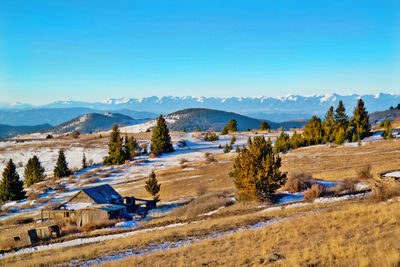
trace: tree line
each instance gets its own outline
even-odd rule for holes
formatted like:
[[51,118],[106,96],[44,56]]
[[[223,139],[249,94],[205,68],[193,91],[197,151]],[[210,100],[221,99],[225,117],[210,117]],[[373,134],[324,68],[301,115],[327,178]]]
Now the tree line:
[[353,112],[353,117],[349,119],[344,105],[342,101],[339,101],[338,107],[335,109],[331,106],[322,121],[318,116],[313,116],[309,122],[304,127],[302,134],[298,133],[295,131],[291,137],[282,130],[282,131],[276,141],[274,148],[275,152],[286,152],[290,149],[294,149],[300,147],[319,144],[329,143],[342,144],[347,141],[352,142],[359,142],[363,139],[371,135],[371,126],[369,122],[369,116],[364,103],[360,98]]

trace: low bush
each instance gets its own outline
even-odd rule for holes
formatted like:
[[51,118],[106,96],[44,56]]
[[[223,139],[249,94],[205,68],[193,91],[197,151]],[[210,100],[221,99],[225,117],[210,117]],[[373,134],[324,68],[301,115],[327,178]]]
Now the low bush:
[[102,220],[100,221],[90,222],[86,224],[78,229],[84,232],[89,232],[97,229],[114,226],[118,221],[116,220]]
[[344,179],[342,183],[340,184],[339,188],[340,192],[345,191],[350,194],[355,192],[356,190],[356,186],[358,182],[358,180],[350,178],[346,178],[348,179]]
[[87,179],[80,185],[85,185],[93,183],[100,181],[98,177],[93,177],[89,179]]
[[221,207],[226,206],[233,204],[233,201],[227,196],[227,192],[221,191],[216,192],[212,192],[206,193],[193,200],[188,204],[177,208],[171,213],[173,216],[180,217],[191,217],[198,216],[203,214],[217,209]]
[[214,157],[212,153],[208,152],[207,151],[204,155],[207,162],[209,163],[216,162],[216,159]]
[[297,173],[292,173],[289,175],[287,180],[285,184],[282,189],[294,193],[303,191],[312,186],[312,177],[313,176],[308,173],[302,172],[295,172]]
[[323,195],[325,191],[325,187],[322,186],[318,184],[313,184],[310,189],[305,192],[304,195],[305,200],[310,201],[312,201],[319,197]]
[[28,195],[28,200],[35,200],[39,198],[40,197],[40,193],[34,191],[32,192]]
[[400,196],[400,181],[398,181],[393,178],[386,177],[384,178],[377,178],[373,181],[371,198],[374,202],[378,202],[385,201],[392,198],[398,196],[396,197]]
[[363,180],[369,180],[373,178],[373,175],[371,169],[371,165],[366,165],[357,171],[357,173],[358,179]]

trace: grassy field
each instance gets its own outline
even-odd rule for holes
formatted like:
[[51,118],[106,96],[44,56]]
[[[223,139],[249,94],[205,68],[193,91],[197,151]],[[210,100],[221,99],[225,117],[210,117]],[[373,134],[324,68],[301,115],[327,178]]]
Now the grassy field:
[[283,160],[283,170],[290,172],[297,172],[301,171],[310,173],[316,178],[326,180],[341,181],[347,178],[357,178],[357,171],[363,167],[369,165],[372,167],[372,173],[376,176],[381,173],[386,171],[400,169],[400,139],[393,139],[391,140],[368,142],[361,146],[352,147],[328,145],[323,145],[301,148],[293,151],[282,156]]
[[[57,249],[16,256],[0,260],[0,266],[13,266],[20,264],[27,266],[38,266],[58,264],[78,260],[89,260],[106,254],[128,250],[140,250],[154,244],[177,241],[192,238],[207,239],[184,248],[124,259],[119,262],[107,262],[106,265],[175,266],[218,266],[222,265],[237,266],[264,265],[268,263],[275,265],[290,266],[304,265],[317,266],[335,265],[344,266],[352,265],[361,266],[396,266],[400,263],[399,254],[399,223],[400,219],[399,202],[373,203],[369,200],[358,200],[321,204],[308,204],[294,208],[284,208],[265,212],[258,202],[239,203],[231,204],[231,197],[235,195],[235,190],[232,180],[228,175],[235,154],[220,154],[212,158],[204,153],[204,160],[187,162],[183,159],[179,166],[156,171],[157,178],[161,184],[161,201],[170,201],[195,196],[199,197],[185,207],[177,209],[170,213],[160,215],[152,221],[144,222],[140,229],[159,229],[118,239],[67,248]],[[355,177],[359,168],[370,165],[375,176],[382,172],[400,168],[400,140],[388,140],[367,143],[362,146],[316,146],[298,149],[283,155],[283,170],[290,173],[302,171],[312,174],[314,178],[337,181]],[[139,198],[148,198],[144,185],[147,175],[114,186],[123,195],[134,195]],[[256,230],[248,230],[213,239],[205,238],[211,233],[219,233],[261,222],[287,218],[287,220]],[[110,231],[100,231],[92,233],[84,233],[83,236],[90,236],[121,232],[120,230]],[[15,227],[10,219],[10,223],[1,227],[3,233]],[[168,228],[156,228],[181,222],[185,225]],[[201,215],[221,207],[226,207],[209,216]],[[101,138],[96,141],[90,139],[86,142],[103,142]],[[27,224],[20,227],[26,228],[34,224]],[[73,237],[66,236],[64,241]]]
[[133,257],[114,262],[108,262],[101,266],[262,266],[268,264],[279,266],[397,266],[400,262],[400,202],[373,204],[354,202],[328,208],[309,216],[304,216],[296,218],[258,230],[251,230],[220,238],[205,241],[186,247],[164,252],[158,252],[138,257]]

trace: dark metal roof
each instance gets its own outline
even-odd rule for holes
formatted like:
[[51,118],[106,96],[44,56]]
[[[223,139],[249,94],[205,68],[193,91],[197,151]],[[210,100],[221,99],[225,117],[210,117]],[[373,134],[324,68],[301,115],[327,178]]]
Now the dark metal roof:
[[112,204],[118,199],[122,199],[122,196],[113,189],[110,185],[106,184],[105,185],[101,185],[93,187],[87,188],[82,189],[82,191],[88,195],[96,204]]

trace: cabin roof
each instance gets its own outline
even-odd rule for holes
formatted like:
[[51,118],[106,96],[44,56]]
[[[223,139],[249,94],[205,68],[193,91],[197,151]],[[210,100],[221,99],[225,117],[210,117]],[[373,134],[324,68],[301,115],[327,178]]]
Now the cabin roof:
[[81,189],[87,195],[97,204],[112,204],[113,200],[120,199],[123,197],[113,189],[110,185],[106,184],[105,185],[101,185],[93,187]]

